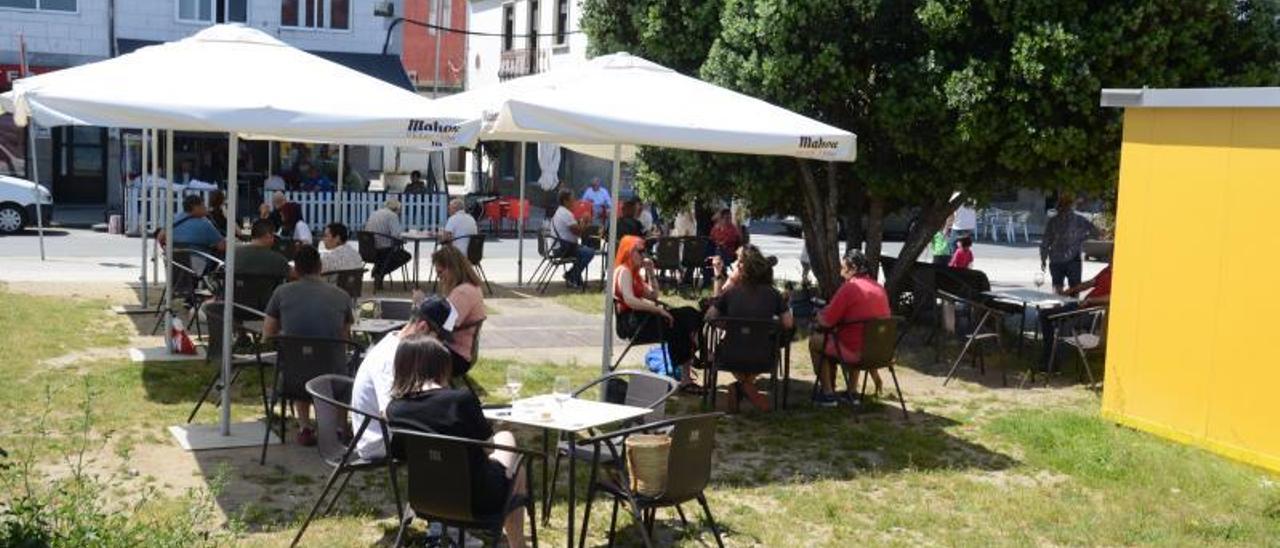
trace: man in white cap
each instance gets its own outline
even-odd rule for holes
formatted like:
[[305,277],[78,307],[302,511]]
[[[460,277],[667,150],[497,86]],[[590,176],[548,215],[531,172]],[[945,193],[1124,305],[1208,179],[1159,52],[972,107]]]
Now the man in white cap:
[[399,217],[401,205],[397,199],[392,198],[387,201],[384,207],[374,212],[368,219],[364,227],[365,231],[375,234],[374,238],[377,257],[372,273],[374,280],[375,290],[381,290],[383,285],[382,279],[385,275],[398,269],[411,260],[411,255],[401,247],[399,237],[403,230]]

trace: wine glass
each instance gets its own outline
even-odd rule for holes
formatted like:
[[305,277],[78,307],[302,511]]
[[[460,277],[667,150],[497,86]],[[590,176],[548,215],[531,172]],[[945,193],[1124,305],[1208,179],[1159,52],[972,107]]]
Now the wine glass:
[[1046,280],[1045,274],[1043,271],[1039,271],[1034,274],[1033,282],[1035,286],[1039,289],[1044,285]]
[[570,378],[566,376],[556,376],[553,383],[552,394],[559,408],[563,408],[563,404],[571,398]]
[[506,387],[510,395],[512,401],[518,400],[519,392],[523,384],[524,373],[522,368],[517,365],[512,365],[507,368]]

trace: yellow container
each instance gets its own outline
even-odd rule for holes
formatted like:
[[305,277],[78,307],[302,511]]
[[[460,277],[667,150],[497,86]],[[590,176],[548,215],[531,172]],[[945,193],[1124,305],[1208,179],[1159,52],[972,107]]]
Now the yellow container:
[[1111,420],[1280,472],[1280,88],[1238,88],[1229,90],[1104,90],[1103,105],[1125,107],[1120,169],[1113,286],[1102,413]]

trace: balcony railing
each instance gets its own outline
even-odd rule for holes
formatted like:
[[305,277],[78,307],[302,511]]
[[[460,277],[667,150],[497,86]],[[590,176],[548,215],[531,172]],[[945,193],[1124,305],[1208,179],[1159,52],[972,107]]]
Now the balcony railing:
[[542,72],[548,69],[550,65],[549,49],[514,49],[501,52],[499,72],[499,80],[505,80]]

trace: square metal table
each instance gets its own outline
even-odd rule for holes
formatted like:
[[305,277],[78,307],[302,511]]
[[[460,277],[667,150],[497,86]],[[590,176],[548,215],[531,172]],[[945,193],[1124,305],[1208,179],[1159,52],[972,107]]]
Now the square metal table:
[[[542,395],[515,401],[511,407],[485,409],[484,414],[489,420],[534,427],[542,430],[544,455],[550,450],[550,431],[573,433],[640,417],[654,411],[648,408],[614,404],[592,400],[573,398],[566,400],[562,405],[557,403],[551,395]],[[576,459],[571,455],[568,459],[569,463],[568,480],[567,545],[572,548],[574,543],[574,524],[576,476]],[[547,462],[544,457],[542,474],[543,500],[547,501],[550,491]],[[549,516],[549,509],[544,506],[544,516]]]
[[420,264],[419,260],[420,254],[420,244],[425,241],[433,242],[433,251],[438,242],[438,233],[434,231],[411,231],[402,232],[399,236],[401,240],[413,243],[414,249],[413,257],[414,263],[413,271],[414,287],[418,286],[419,282],[419,274]]
[[362,319],[351,325],[351,332],[357,334],[365,334],[376,340],[381,338],[392,331],[399,329],[407,324],[406,320],[384,319]]
[[[1076,298],[1051,292],[1029,289],[1016,288],[1018,289],[995,290],[982,293],[993,300],[1017,306],[1021,309],[1018,343],[1018,351],[1020,356],[1025,331],[1026,315],[1027,309],[1033,308],[1039,311],[1064,305],[1070,303],[1079,302]],[[1038,341],[1038,328],[1035,333]]]

